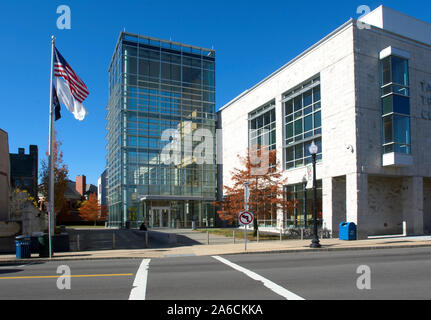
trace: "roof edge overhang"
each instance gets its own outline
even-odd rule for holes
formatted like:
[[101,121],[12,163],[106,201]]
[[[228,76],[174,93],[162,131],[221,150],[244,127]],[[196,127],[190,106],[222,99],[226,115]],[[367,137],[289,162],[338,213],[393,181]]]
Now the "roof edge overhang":
[[197,197],[191,196],[173,196],[153,195],[141,195],[137,198],[141,201],[152,201],[150,200],[157,201],[208,201],[216,201],[216,197],[203,197],[195,196]]

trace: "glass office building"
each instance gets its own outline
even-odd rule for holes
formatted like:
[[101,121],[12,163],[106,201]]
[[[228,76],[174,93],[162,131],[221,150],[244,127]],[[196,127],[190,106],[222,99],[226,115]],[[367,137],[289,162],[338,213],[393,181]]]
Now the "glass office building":
[[[217,181],[217,168],[215,158],[216,138],[215,91],[215,51],[198,47],[121,32],[109,69],[109,100],[107,108],[107,155],[109,222],[109,227],[138,227],[143,221],[150,227],[190,228],[194,220],[196,227],[210,227],[215,225],[216,211],[211,202],[216,201]],[[205,159],[199,161],[197,154]]]

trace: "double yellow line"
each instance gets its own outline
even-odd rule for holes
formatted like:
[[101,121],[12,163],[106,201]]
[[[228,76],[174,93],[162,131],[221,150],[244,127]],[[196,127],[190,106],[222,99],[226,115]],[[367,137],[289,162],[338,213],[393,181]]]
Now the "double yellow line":
[[11,280],[30,279],[53,279],[62,277],[65,278],[81,278],[102,277],[120,277],[133,276],[133,274],[132,273],[129,273],[125,274],[104,274],[84,275],[67,275],[47,276],[32,276],[12,277],[0,277],[0,280]]

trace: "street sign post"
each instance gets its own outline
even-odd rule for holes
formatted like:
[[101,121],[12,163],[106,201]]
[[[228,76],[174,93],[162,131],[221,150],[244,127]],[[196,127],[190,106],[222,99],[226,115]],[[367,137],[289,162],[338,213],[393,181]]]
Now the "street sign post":
[[240,224],[244,226],[245,234],[245,250],[247,250],[247,231],[248,225],[252,224],[254,221],[254,215],[253,213],[248,211],[244,211],[239,214],[239,218],[238,220]]
[[248,206],[250,195],[250,193],[248,185],[245,185],[244,198],[245,196],[245,209],[246,211],[249,210],[249,206]]

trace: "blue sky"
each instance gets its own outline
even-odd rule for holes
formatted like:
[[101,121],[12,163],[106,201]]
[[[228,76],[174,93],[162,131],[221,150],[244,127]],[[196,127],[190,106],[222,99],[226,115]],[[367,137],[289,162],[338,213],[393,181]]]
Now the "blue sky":
[[[25,147],[27,153],[29,144],[38,144],[42,160],[48,147],[50,54],[50,35],[57,36],[57,48],[87,85],[91,93],[84,104],[90,113],[82,123],[77,121],[63,107],[63,118],[55,124],[58,134],[63,143],[64,160],[69,167],[69,175],[72,180],[78,175],[85,174],[88,182],[95,184],[105,165],[106,106],[108,98],[108,67],[120,31],[124,29],[130,32],[215,49],[217,53],[216,87],[217,109],[283,65],[352,17],[358,18],[356,11],[359,5],[367,5],[372,9],[382,4],[431,23],[431,3],[423,1],[280,1],[186,1],[125,0],[115,1],[62,0],[58,1],[17,1],[5,0],[1,2],[0,15],[2,48],[0,55],[2,115],[0,119],[0,128],[8,132],[10,151],[16,153],[19,147]],[[59,16],[56,12],[59,5],[69,5],[72,13],[72,30],[57,30],[56,23]]]

